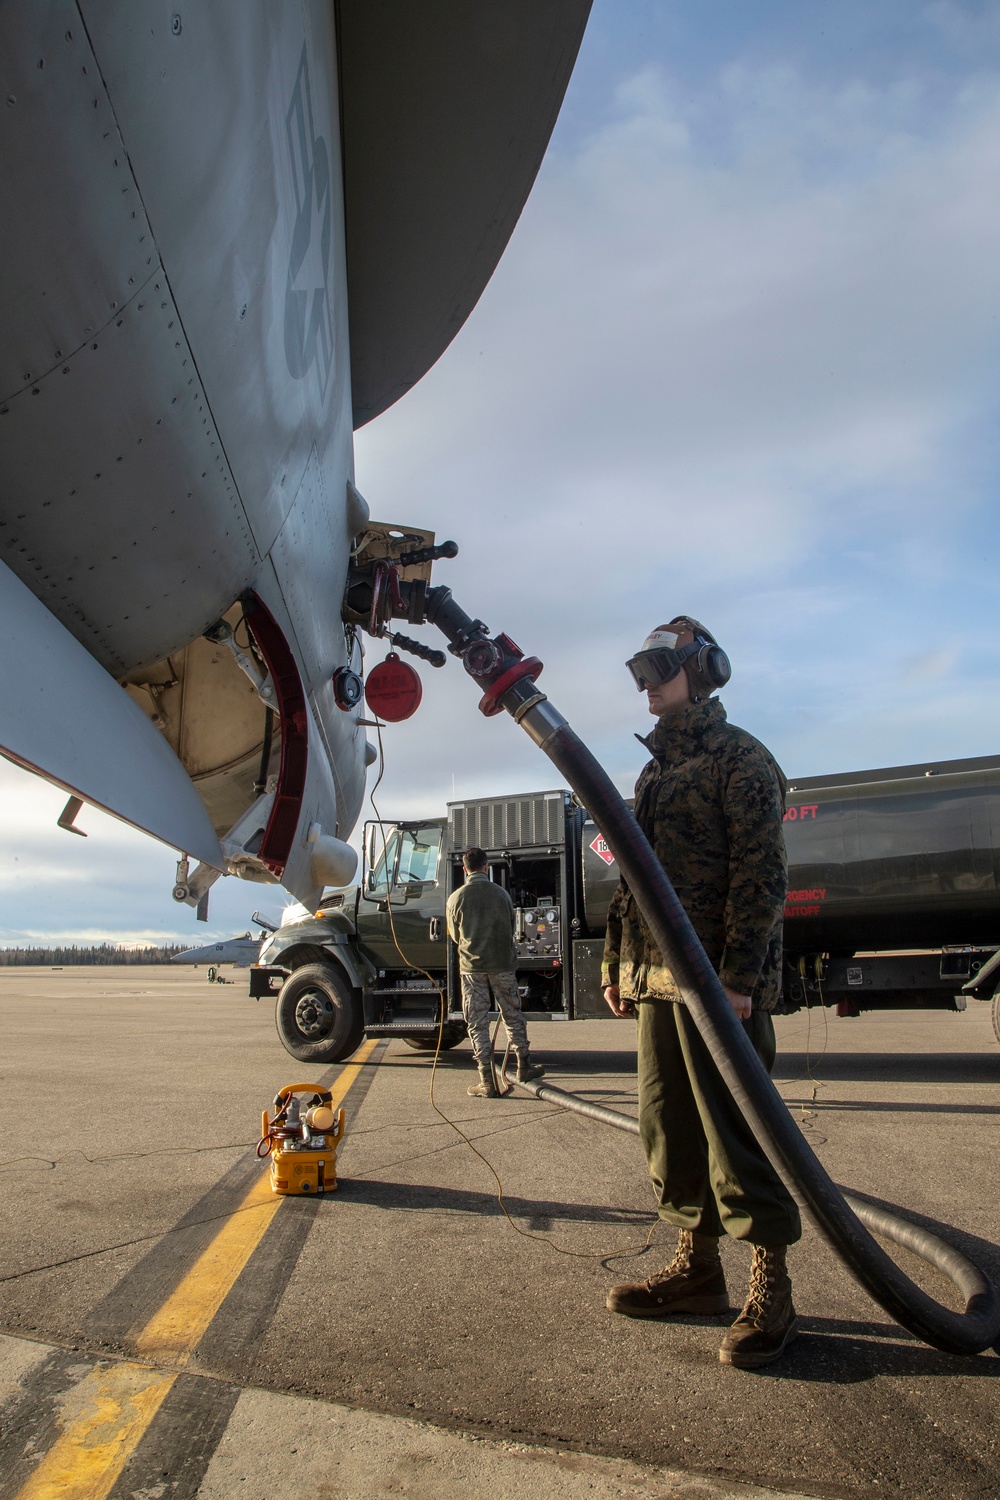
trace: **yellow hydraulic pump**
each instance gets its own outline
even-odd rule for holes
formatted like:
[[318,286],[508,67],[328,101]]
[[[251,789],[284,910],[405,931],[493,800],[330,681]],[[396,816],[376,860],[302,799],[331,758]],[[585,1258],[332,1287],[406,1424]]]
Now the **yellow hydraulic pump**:
[[[271,1189],[278,1194],[321,1194],[337,1189],[336,1158],[337,1146],[344,1133],[344,1109],[333,1111],[331,1091],[317,1090],[315,1083],[287,1085],[274,1097],[273,1114],[263,1111],[261,1140],[257,1149],[258,1157],[271,1156]],[[312,1098],[303,1114],[298,1094],[311,1094]]]

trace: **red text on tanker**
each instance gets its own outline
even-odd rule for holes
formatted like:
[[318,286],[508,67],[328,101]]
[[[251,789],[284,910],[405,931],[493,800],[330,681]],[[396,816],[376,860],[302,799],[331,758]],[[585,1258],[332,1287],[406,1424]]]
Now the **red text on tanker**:
[[783,821],[793,821],[809,819],[815,819],[818,815],[818,804],[809,804],[807,805],[793,805],[785,811]]

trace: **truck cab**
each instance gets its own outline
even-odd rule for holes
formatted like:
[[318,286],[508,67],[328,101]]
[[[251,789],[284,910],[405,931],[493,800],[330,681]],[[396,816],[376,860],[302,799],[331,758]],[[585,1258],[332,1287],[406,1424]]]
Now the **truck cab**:
[[446,818],[365,824],[361,879],[357,885],[325,893],[316,914],[281,927],[263,944],[258,967],[251,972],[251,995],[277,994],[276,1022],[283,1045],[301,1061],[332,1062],[350,1054],[365,1036],[398,1036],[416,1048],[431,1049],[456,1045],[466,1035],[455,946],[446,938],[446,898],[463,882],[462,852],[476,844],[487,852],[489,876],[510,893],[515,907],[516,976],[527,1020],[555,1022],[606,1013],[599,984],[604,920],[618,872],[599,851],[602,840],[585,812],[565,790],[555,790],[502,799],[479,799],[449,803]]

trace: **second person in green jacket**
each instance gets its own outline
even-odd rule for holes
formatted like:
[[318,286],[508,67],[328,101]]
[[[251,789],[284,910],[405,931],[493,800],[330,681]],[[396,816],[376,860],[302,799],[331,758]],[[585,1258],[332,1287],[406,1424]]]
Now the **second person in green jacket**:
[[507,891],[489,879],[487,856],[481,848],[471,848],[462,856],[466,882],[448,898],[446,909],[447,932],[457,946],[463,1007],[480,1079],[467,1089],[473,1097],[497,1097],[493,1073],[489,1017],[494,1002],[502,1017],[517,1060],[517,1079],[522,1082],[543,1075],[544,1067],[530,1062],[528,1037],[515,977],[514,905]]

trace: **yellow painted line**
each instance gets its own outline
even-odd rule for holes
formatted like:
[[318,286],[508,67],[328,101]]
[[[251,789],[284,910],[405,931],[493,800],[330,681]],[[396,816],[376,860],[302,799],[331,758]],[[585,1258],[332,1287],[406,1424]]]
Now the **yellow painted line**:
[[137,1336],[135,1347],[137,1355],[185,1363],[201,1339],[225,1298],[256,1249],[281,1204],[282,1199],[271,1191],[268,1172],[253,1187],[174,1291]]
[[[138,1336],[136,1347],[137,1354],[185,1361],[200,1341],[221,1304],[249,1260],[283,1200],[271,1191],[268,1173],[259,1180],[181,1282]],[[354,1061],[341,1072],[332,1090],[332,1108],[339,1106],[379,1041],[372,1038],[361,1047]]]
[[17,1494],[17,1500],[104,1500],[120,1475],[127,1460],[149,1426],[177,1377],[130,1364],[95,1369],[71,1392],[66,1404],[74,1412],[55,1444]]
[[[66,1424],[59,1438],[16,1496],[16,1500],[105,1500],[178,1376],[135,1364],[124,1363],[93,1369],[65,1399]],[[268,1173],[259,1179],[176,1288],[141,1331],[136,1341],[137,1354],[185,1365],[259,1243],[283,1200],[270,1190]],[[364,1043],[331,1089],[333,1108],[340,1105],[380,1041],[376,1038]]]

